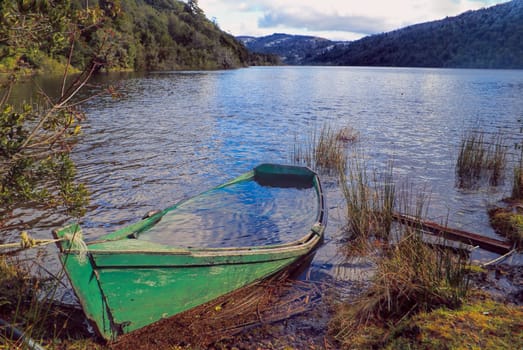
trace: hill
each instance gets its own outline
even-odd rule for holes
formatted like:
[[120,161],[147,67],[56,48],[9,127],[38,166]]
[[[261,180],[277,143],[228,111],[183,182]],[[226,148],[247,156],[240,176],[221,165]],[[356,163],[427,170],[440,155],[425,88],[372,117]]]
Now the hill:
[[411,26],[387,33],[369,36],[346,45],[335,45],[313,57],[306,60],[302,64],[329,65],[374,66],[442,67],[467,68],[523,68],[523,0],[514,0],[510,2],[475,11],[469,11],[457,16]]
[[283,63],[291,65],[299,65],[322,52],[337,43],[327,39],[311,36],[293,35],[277,33],[271,35],[262,37],[242,36],[235,37],[242,42],[250,51],[258,53],[269,54],[273,54],[279,56]]
[[[209,20],[198,6],[197,1],[159,0],[121,0],[117,1],[99,0],[99,4],[112,3],[119,6],[120,11],[109,25],[115,34],[111,40],[115,54],[106,61],[115,68],[125,68],[133,70],[209,69],[225,69],[265,63],[271,57],[264,57],[250,54],[248,50],[231,35],[222,31],[217,24]],[[73,0],[79,5],[85,1]]]
[[[72,64],[80,69],[89,63],[95,51],[97,61],[103,64],[103,69],[112,70],[133,70],[137,71],[185,69],[223,69],[270,63],[278,60],[271,56],[251,54],[244,46],[231,35],[222,31],[217,24],[209,20],[198,6],[198,1],[158,0],[40,0],[38,1],[0,2],[0,70],[8,71],[15,62],[23,61],[24,65],[34,70],[49,71],[49,67],[56,66],[66,61],[69,54],[69,39],[65,33],[66,23],[75,23],[81,34],[76,40]],[[19,33],[13,33],[12,27],[22,20],[33,19],[32,27],[41,28],[45,22],[48,33],[37,49],[25,45],[23,36]],[[104,18],[101,25],[92,25],[89,21],[95,21]]]

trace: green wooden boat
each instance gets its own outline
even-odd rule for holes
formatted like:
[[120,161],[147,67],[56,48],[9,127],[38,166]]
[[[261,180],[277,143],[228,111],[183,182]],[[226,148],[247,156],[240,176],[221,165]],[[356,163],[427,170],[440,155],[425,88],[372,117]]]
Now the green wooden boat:
[[[322,241],[326,222],[325,201],[318,175],[306,167],[269,164],[263,164],[231,181],[151,215],[134,224],[88,242],[83,241],[80,227],[74,224],[52,232],[58,240],[61,261],[86,315],[101,337],[113,342],[117,337],[194,307],[265,278],[296,264],[313,253]],[[202,236],[206,242],[229,237],[226,241],[235,242],[230,236],[244,237],[242,230],[252,230],[248,235],[267,235],[272,237],[269,244],[229,246],[207,244],[195,248],[189,243],[184,246],[175,243],[183,238],[207,231],[216,235]],[[300,210],[298,224],[294,223],[293,218],[302,203],[306,210]],[[234,223],[237,217],[241,221],[254,221],[253,225]],[[221,202],[220,196],[243,199]],[[308,194],[301,200],[296,201],[302,191]],[[267,216],[267,207],[274,209],[271,216]],[[287,231],[295,226],[294,238]],[[266,202],[264,206],[257,202],[259,196]],[[167,239],[174,236],[175,244]],[[245,197],[246,192],[255,194]],[[233,220],[224,220],[229,215]],[[279,211],[283,207],[288,213]]]

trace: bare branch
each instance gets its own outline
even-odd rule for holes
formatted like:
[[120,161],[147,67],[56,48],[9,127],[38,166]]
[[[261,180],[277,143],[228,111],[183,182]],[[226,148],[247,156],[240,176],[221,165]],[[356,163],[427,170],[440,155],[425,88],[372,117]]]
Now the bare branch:
[[72,57],[74,50],[75,36],[76,32],[77,31],[73,30],[70,35],[70,43],[71,41],[70,47],[67,64],[64,70],[64,72],[61,89],[61,96],[63,96],[65,92],[66,81],[68,74],[68,70],[71,65]]

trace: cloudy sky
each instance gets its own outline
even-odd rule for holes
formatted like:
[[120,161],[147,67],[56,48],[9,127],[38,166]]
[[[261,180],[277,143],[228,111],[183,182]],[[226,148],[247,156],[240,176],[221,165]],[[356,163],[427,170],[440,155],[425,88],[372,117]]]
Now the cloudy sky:
[[199,0],[198,3],[209,19],[215,20],[223,31],[236,35],[265,36],[276,32],[282,33],[320,36],[333,40],[354,40],[367,35],[385,32],[413,24],[439,19],[449,16],[454,16],[464,12],[490,6],[509,1],[507,0]]

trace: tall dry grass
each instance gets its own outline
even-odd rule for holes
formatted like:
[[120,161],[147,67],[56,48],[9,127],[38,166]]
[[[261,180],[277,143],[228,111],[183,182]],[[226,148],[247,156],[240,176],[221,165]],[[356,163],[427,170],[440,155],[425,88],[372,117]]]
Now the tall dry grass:
[[388,240],[391,229],[393,218],[393,211],[395,203],[395,187],[393,179],[393,166],[391,162],[385,173],[381,175],[374,171],[370,176],[361,151],[349,159],[346,171],[340,171],[340,186],[345,199],[347,224],[346,231],[347,238],[353,243],[357,242],[364,245],[372,239]]
[[511,195],[511,199],[519,200],[523,199],[523,146],[520,150],[519,161],[515,166],[513,170],[513,178]]
[[368,289],[353,301],[339,304],[329,327],[330,331],[340,343],[346,346],[356,348],[360,345],[364,348],[375,341],[379,346],[380,340],[368,340],[368,332],[376,327],[382,330],[380,336],[390,334],[401,322],[418,313],[430,311],[440,307],[453,308],[459,307],[466,296],[469,289],[469,263],[468,258],[461,254],[456,254],[453,250],[435,246],[429,246],[423,241],[421,232],[416,227],[405,227],[400,235],[399,241],[386,247],[375,260],[376,270]]
[[457,178],[457,186],[461,188],[471,188],[477,186],[482,179],[487,179],[490,186],[497,186],[503,182],[507,159],[507,148],[504,142],[504,136],[500,133],[496,133],[491,136],[490,140],[485,140],[485,132],[475,131],[470,131],[465,133],[461,142],[455,169]]
[[354,143],[358,138],[358,133],[349,127],[339,128],[335,128],[325,123],[318,134],[316,130],[311,133],[305,141],[301,142],[295,141],[291,156],[293,163],[306,165],[319,172],[324,173],[335,174],[341,169],[345,169],[347,160],[347,148],[349,144]]
[[[393,168],[390,164],[383,176],[377,176],[375,171],[371,177],[361,157],[349,160],[346,178],[341,181],[347,205],[347,226],[353,239],[349,239],[345,251],[360,254],[364,252],[373,260],[376,268],[367,290],[354,300],[340,303],[329,327],[332,334],[347,348],[365,348],[371,343],[375,346],[379,346],[380,338],[392,331],[399,322],[421,311],[428,311],[441,307],[457,307],[467,294],[469,287],[468,269],[469,265],[468,257],[447,248],[424,243],[424,234],[421,230],[421,220],[427,212],[429,198],[423,190],[415,190],[412,185],[405,185],[397,189],[393,180]],[[408,226],[393,222],[393,214],[395,210],[418,218],[420,224]],[[381,334],[368,333],[380,328]],[[371,337],[378,337],[375,343],[369,342]],[[377,238],[383,243],[378,245],[373,243]],[[354,246],[365,247],[353,249]]]

